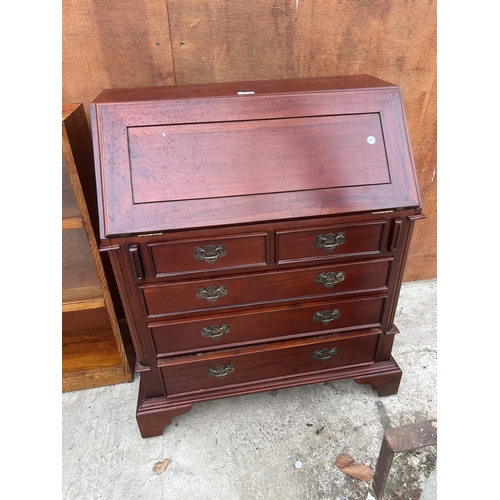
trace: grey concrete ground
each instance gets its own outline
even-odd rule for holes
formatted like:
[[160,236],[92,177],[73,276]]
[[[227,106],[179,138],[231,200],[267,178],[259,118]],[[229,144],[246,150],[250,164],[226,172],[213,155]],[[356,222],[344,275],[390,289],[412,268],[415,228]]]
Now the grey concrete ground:
[[[395,322],[401,333],[396,338],[393,355],[404,372],[398,395],[379,398],[371,388],[348,380],[281,390],[196,404],[188,413],[176,418],[161,437],[142,439],[134,420],[139,377],[133,383],[62,394],[62,466],[63,500],[133,500],[137,499],[200,500],[363,500],[375,497],[370,483],[348,476],[333,464],[340,454],[349,454],[355,462],[375,469],[384,429],[437,418],[437,389],[436,280],[403,283]],[[436,473],[426,480],[436,467],[437,446],[395,457],[384,500],[417,500],[422,489],[426,500],[436,499]],[[154,463],[170,458],[171,463],[162,474],[153,472]]]

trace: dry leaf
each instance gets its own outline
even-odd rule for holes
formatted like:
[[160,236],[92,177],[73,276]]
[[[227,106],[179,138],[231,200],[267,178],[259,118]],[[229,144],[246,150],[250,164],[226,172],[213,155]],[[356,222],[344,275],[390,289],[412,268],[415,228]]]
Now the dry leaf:
[[337,457],[335,464],[341,470],[346,467],[354,464],[354,459],[350,456],[347,454],[342,454]]
[[153,471],[157,473],[158,475],[164,472],[167,468],[170,465],[171,461],[170,459],[164,459],[166,460],[156,462],[154,466]]
[[374,477],[374,473],[370,467],[363,465],[351,465],[341,469],[344,473],[357,479],[364,481],[369,481]]
[[355,465],[354,460],[350,455],[346,454],[340,454],[334,464],[343,472],[348,475],[361,480],[365,481],[369,481],[374,477],[374,473],[370,467],[363,465]]

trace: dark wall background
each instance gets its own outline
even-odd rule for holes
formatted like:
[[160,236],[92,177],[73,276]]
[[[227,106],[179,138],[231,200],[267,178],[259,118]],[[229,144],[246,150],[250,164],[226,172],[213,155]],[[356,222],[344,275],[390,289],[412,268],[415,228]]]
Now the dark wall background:
[[95,0],[63,0],[63,55],[63,102],[83,102],[88,114],[89,104],[103,88],[145,86],[367,73],[401,86],[426,218],[416,226],[404,281],[436,278],[436,5],[434,0],[251,0]]

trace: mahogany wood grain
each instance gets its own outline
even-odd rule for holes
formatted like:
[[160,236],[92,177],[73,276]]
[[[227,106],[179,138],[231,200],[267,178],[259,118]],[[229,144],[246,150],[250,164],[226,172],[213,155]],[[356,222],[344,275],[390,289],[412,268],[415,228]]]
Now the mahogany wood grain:
[[159,436],[161,436],[165,427],[171,424],[173,418],[186,413],[191,409],[192,405],[183,404],[178,406],[170,404],[167,410],[164,405],[156,408],[138,411],[137,415],[137,419],[139,426],[140,433],[142,438],[149,438]]
[[[235,221],[240,223],[352,212],[420,207],[420,200],[399,89],[384,82],[360,91],[339,87],[354,79],[323,78],[331,90],[318,90],[318,79],[297,80],[288,84],[304,87],[303,91],[286,94],[259,94],[260,85],[266,88],[268,82],[254,82],[256,96],[225,95],[226,87],[222,86],[218,98],[175,97],[175,88],[164,91],[167,98],[152,103],[147,89],[139,89],[135,98],[126,90],[115,89],[102,94],[91,104],[96,167],[103,175],[98,179],[99,205],[101,216],[101,238],[123,233],[146,232],[228,224]],[[192,174],[192,183],[188,186],[188,178],[176,187],[184,186],[183,198],[166,196],[165,192],[158,194],[158,185],[167,182],[157,177],[164,170],[149,156],[149,149],[143,149],[149,169],[147,177],[140,173],[142,167],[131,148],[130,127],[157,127],[159,138],[168,135],[164,126],[189,123],[281,119],[295,117],[345,116],[362,113],[378,113],[384,135],[375,139],[383,143],[386,151],[389,178],[378,174],[365,180],[367,169],[349,168],[341,163],[342,155],[335,162],[318,163],[319,173],[335,168],[339,176],[326,176],[322,185],[310,184],[309,177],[302,178],[303,189],[298,190],[298,178],[290,184],[280,184],[260,192],[248,177],[249,166],[231,162],[233,172],[230,177],[236,190],[210,192],[210,183],[204,182],[209,192],[204,196],[196,190],[196,177]],[[197,170],[188,153],[174,172],[166,175],[169,187],[175,172]],[[317,149],[297,139],[293,141],[301,146],[303,156],[315,156]],[[237,149],[243,143],[233,135],[225,141],[224,150]],[[269,172],[278,169],[284,177],[286,172],[277,167],[277,157],[271,157]],[[219,154],[220,146],[216,139],[206,157]],[[242,192],[238,179],[240,175],[250,187]],[[130,101],[115,103],[122,92],[129,96]],[[255,156],[253,165],[259,179],[259,164]],[[151,190],[153,198],[143,198],[145,190]],[[368,84],[374,78],[360,77],[361,82]],[[313,173],[317,167],[301,162]],[[138,186],[134,185],[134,175],[141,180]],[[139,199],[135,199],[135,187],[139,187]],[[115,137],[113,141],[102,141],[107,136]],[[164,154],[152,154],[156,159]],[[371,136],[363,137],[363,144]],[[185,148],[178,153],[185,156]],[[153,146],[152,153],[159,153]],[[323,140],[329,142],[330,135]]]
[[[144,272],[143,283],[177,281],[182,273],[186,277],[205,276],[239,274],[245,267],[223,265],[224,262],[234,251],[211,265],[203,261],[196,260],[192,255],[194,248],[199,242],[201,246],[224,241],[231,245],[237,244],[237,252],[241,259],[252,261],[253,244],[244,244],[247,236],[266,235],[266,256],[262,265],[255,264],[250,270],[274,270],[292,268],[302,265],[312,265],[322,262],[338,261],[349,262],[365,257],[392,256],[394,252],[388,250],[393,226],[394,212],[316,218],[304,220],[293,220],[211,228],[195,229],[187,231],[165,231],[148,235],[127,236],[127,245],[136,247],[140,256],[140,265]],[[331,252],[316,248],[313,243],[317,235],[349,229],[346,242]],[[152,250],[155,246],[161,249],[162,265],[163,270],[174,269],[189,255],[185,264],[186,269],[181,273],[175,272],[158,274],[153,259]],[[286,260],[278,260],[278,242],[286,236],[286,247],[292,247],[298,259]],[[113,238],[102,241],[103,248],[119,248],[123,243],[123,238]],[[380,243],[373,238],[375,231],[372,225],[381,226]],[[415,210],[397,212],[403,219],[414,214]],[[366,238],[359,237],[358,230],[364,226]],[[187,254],[176,251],[185,247],[187,241]],[[190,259],[195,263],[192,269],[188,269]],[[130,259],[129,252],[125,252],[123,258]],[[174,248],[175,255],[171,254],[170,247]],[[308,247],[312,253],[307,258]],[[301,241],[300,245],[295,244],[296,239]],[[194,242],[189,249],[189,242]],[[349,249],[346,254],[343,248]],[[378,246],[378,250],[372,250]]]
[[116,278],[122,304],[125,312],[128,325],[132,334],[132,339],[135,355],[135,363],[148,368],[147,371],[141,374],[146,390],[144,391],[147,397],[158,397],[164,394],[164,389],[156,374],[149,371],[152,367],[151,360],[155,358],[155,353],[153,344],[147,332],[147,328],[142,319],[144,312],[142,302],[136,293],[129,293],[137,286],[135,270],[131,259],[120,257],[120,249],[125,253],[129,250],[117,248],[111,249],[107,248],[107,252]]
[[[180,357],[158,361],[164,379],[167,394],[186,393],[203,390],[213,390],[227,385],[251,382],[257,380],[263,381],[270,379],[310,372],[336,369],[351,365],[368,364],[374,361],[376,347],[379,335],[354,335],[346,338],[337,336],[325,336],[291,342],[281,342],[234,350],[219,351],[202,355]],[[210,368],[229,365],[235,369],[222,379],[208,375]],[[327,359],[314,358],[314,352],[336,348],[336,353]]]
[[[97,103],[113,102],[122,103],[133,101],[151,101],[147,107],[152,116],[159,116],[151,104],[162,100],[201,98],[206,99],[235,96],[241,92],[240,99],[252,99],[253,92],[262,95],[282,94],[284,97],[292,92],[307,92],[312,86],[320,92],[336,89],[340,90],[344,89],[361,90],[373,88],[395,87],[391,83],[367,74],[344,74],[322,75],[289,79],[260,79],[254,78],[245,80],[229,79],[222,81],[207,81],[196,83],[183,82],[176,85],[171,84],[148,86],[115,86],[103,89],[100,93],[95,96],[92,102]],[[229,121],[231,114],[221,115],[219,121]],[[189,115],[189,122],[193,122],[194,116]],[[373,108],[371,103],[369,108],[365,108],[364,112]],[[230,113],[230,110],[225,109],[224,113]],[[294,117],[290,113],[287,117]],[[346,99],[350,98],[348,93]]]
[[354,381],[359,384],[370,384],[375,391],[376,389],[378,396],[388,396],[397,394],[402,376],[402,371],[396,363],[392,370],[383,373],[362,375],[354,377]]
[[[255,82],[133,89],[110,89],[97,97],[91,107],[103,252],[108,250],[134,338],[141,384],[136,417],[143,436],[158,435],[173,417],[187,411],[194,402],[353,376],[358,383],[369,383],[383,396],[398,390],[402,372],[390,355],[396,332],[393,322],[413,225],[422,217],[419,190],[399,87],[366,76]],[[336,231],[337,248],[321,247],[322,235]],[[246,88],[244,95],[238,95],[237,88]]]
[[[190,124],[128,128],[132,190],[134,204],[191,199],[201,199],[251,195],[267,193],[359,185],[386,184],[390,181],[382,131],[378,114],[303,118],[273,119],[202,124]],[[378,139],[373,145],[367,142],[368,136]]]
[[[204,239],[186,239],[182,241],[161,241],[148,243],[147,247],[153,269],[154,278],[163,278],[169,275],[183,273],[194,273],[202,271],[213,270],[223,271],[232,268],[242,269],[246,268],[261,267],[267,265],[267,233],[254,233],[252,234],[242,234],[232,237],[221,238],[216,236]],[[217,247],[219,245],[224,246],[226,254],[213,262],[208,262],[201,258],[195,258],[194,254],[196,248],[204,249],[209,246]]]
[[356,377],[360,384],[373,382],[374,389],[381,388],[385,395],[396,394],[401,378],[401,370],[395,361],[392,359],[384,362],[340,369],[326,370],[294,375],[267,380],[264,385],[261,381],[223,386],[216,390],[210,391],[200,391],[196,394],[174,395],[164,398],[147,399],[140,395],[139,397],[136,416],[142,437],[150,437],[162,435],[163,427],[169,424],[175,416],[185,413],[191,408],[192,404],[222,398],[239,396],[267,390],[273,390],[310,384],[330,382],[337,380]]
[[401,225],[399,223],[399,219],[397,216],[392,223],[393,231],[397,227],[402,226],[399,230],[399,234],[395,256],[395,263],[394,267],[395,271],[390,278],[388,289],[388,297],[389,295],[388,305],[385,309],[382,322],[384,331],[389,331],[394,328],[394,320],[396,313],[397,305],[402,283],[403,275],[406,263],[409,253],[409,249],[415,221],[425,219],[425,215],[419,214],[417,215],[409,216],[402,220]]
[[[153,322],[149,325],[155,344],[158,358],[202,351],[215,350],[245,344],[296,337],[301,337],[331,333],[345,333],[345,331],[371,327],[380,327],[382,310],[385,300],[384,296],[359,298],[352,300],[335,299],[311,304],[296,303],[289,306],[250,310],[245,312],[221,314],[164,322]],[[325,324],[314,320],[315,314],[338,310],[339,317]],[[228,325],[221,337],[215,339],[201,334],[206,329]]]
[[[195,280],[155,285],[140,285],[150,319],[189,311],[208,311],[249,304],[266,303],[275,301],[290,302],[299,299],[359,293],[373,291],[384,292],[388,282],[392,259],[386,258],[352,263],[338,263],[331,267],[320,266],[275,272],[244,274],[207,280]],[[198,289],[224,285],[228,293],[213,302],[197,297]],[[345,279],[328,288],[317,282],[318,275],[330,273],[344,273]]]
[[377,361],[387,361],[393,358],[391,354],[394,342],[395,336],[400,333],[398,328],[393,325],[390,329],[386,329],[381,337],[377,351]]
[[[305,260],[333,260],[355,255],[359,257],[368,256],[375,256],[382,252],[382,238],[386,223],[385,220],[374,220],[367,223],[354,223],[346,225],[332,224],[328,226],[310,227],[306,229],[301,229],[277,231],[276,235],[277,255],[277,262],[281,263]],[[321,235],[325,236],[330,233],[334,234],[343,233],[346,241],[329,251],[315,245],[316,238]]]

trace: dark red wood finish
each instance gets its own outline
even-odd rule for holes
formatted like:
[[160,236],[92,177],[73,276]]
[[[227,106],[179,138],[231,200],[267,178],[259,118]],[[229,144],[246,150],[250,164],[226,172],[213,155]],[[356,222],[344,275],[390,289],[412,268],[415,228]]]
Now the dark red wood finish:
[[[244,274],[216,279],[193,280],[157,285],[144,285],[141,289],[143,293],[147,311],[150,318],[186,312],[211,311],[223,308],[278,301],[283,302],[296,301],[300,299],[349,294],[357,294],[361,291],[385,292],[388,280],[392,259],[382,259],[338,264],[334,266],[319,266],[275,272]],[[212,303],[205,299],[197,297],[197,291],[201,288],[226,286],[227,293]],[[329,288],[317,282],[318,276],[331,272],[344,273],[344,280]]]
[[[143,438],[158,435],[174,416],[187,412],[194,402],[350,377],[373,386],[381,396],[396,393],[403,373],[390,354],[397,330],[393,323],[413,224],[422,213],[399,87],[365,75],[296,80],[105,90],[91,106],[103,251],[108,250],[134,341],[141,381],[136,418]],[[320,282],[331,272],[339,281],[330,287]],[[324,361],[314,352],[336,348]]]
[[[282,263],[306,260],[326,260],[342,258],[353,256],[362,257],[374,256],[383,252],[382,243],[382,236],[386,224],[386,220],[374,220],[369,222],[340,225],[334,223],[324,226],[303,228],[290,230],[277,231],[276,235],[277,253],[277,263]],[[344,233],[349,232],[349,239],[333,250],[329,251],[313,245],[317,238],[329,234]]]
[[[363,115],[347,115],[226,122],[138,127],[128,127],[128,146],[130,158],[131,184],[134,204],[164,202],[268,194],[276,192],[290,192],[356,185],[363,179],[362,185],[385,184],[390,182],[379,116],[374,113]],[[369,136],[379,139],[373,145],[366,140]]]
[[[202,355],[186,356],[158,361],[168,394],[185,393],[202,390],[213,391],[223,386],[246,383],[258,380],[262,381],[297,374],[351,367],[356,365],[373,363],[379,334],[367,334],[363,335],[354,335],[346,338],[341,336],[326,336],[292,341],[267,344],[236,350],[219,351]],[[235,370],[222,378],[206,376],[210,369],[219,366],[231,366]],[[323,350],[328,351],[332,349],[336,350],[331,356],[326,351],[323,358],[313,356]]]
[[[204,315],[185,319],[149,323],[159,358],[199,352],[200,348],[206,351],[220,349],[226,347],[242,346],[265,341],[272,341],[294,337],[304,337],[335,332],[340,333],[371,327],[380,327],[385,296],[369,296],[352,300],[348,299],[330,299],[326,301],[310,303],[295,303],[288,306],[257,308],[241,312],[227,312],[209,316]],[[317,312],[338,311],[338,318],[323,323],[314,319]],[[205,328],[219,327],[227,324],[221,337],[215,339],[209,336],[202,336]]]
[[[158,278],[164,278],[171,275],[202,272],[208,269],[225,270],[233,268],[252,268],[265,266],[267,262],[267,233],[256,233],[252,234],[243,234],[225,238],[215,237],[208,239],[192,239],[180,241],[167,241],[151,242],[147,244],[154,276]],[[209,246],[224,246],[226,254],[213,262],[208,262],[200,258],[193,258],[196,248],[204,249]]]
[[[106,91],[108,103],[103,96],[91,105],[100,189],[101,236],[209,226],[369,210],[420,206],[419,197],[399,88],[365,76],[362,80],[368,88],[354,90],[344,87],[346,80],[330,77],[323,79],[300,83],[297,92],[272,94],[261,91],[261,86],[266,89],[273,84],[253,82],[254,95],[231,94],[229,86],[222,86],[219,97],[203,97],[203,90],[196,86],[190,99],[187,88],[177,96],[171,89],[151,103],[146,90],[139,91],[132,101],[119,105],[114,102],[130,94],[130,90]],[[255,131],[256,124],[268,124],[271,120],[280,135],[275,141],[267,139],[259,150],[260,140],[270,134]],[[334,142],[339,130],[344,134],[344,128],[351,128],[350,140]],[[325,116],[335,123],[335,127],[325,125]],[[374,151],[374,162],[367,161],[370,151]],[[311,129],[315,129],[314,140],[310,141]],[[375,139],[374,145],[367,142],[371,136]],[[162,139],[171,143],[163,148]],[[238,132],[230,134],[228,129],[235,128]],[[362,131],[353,133],[360,124]]]

